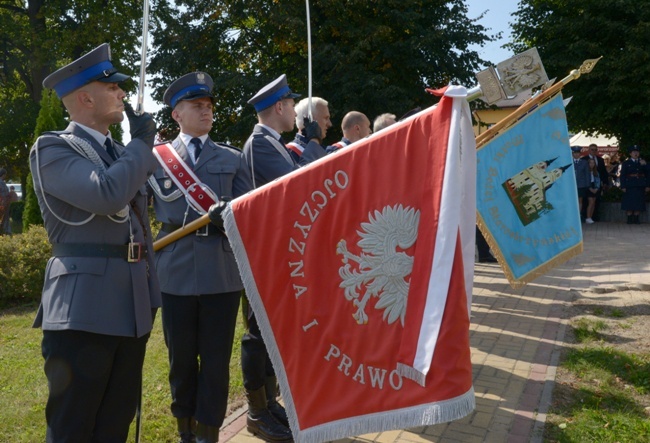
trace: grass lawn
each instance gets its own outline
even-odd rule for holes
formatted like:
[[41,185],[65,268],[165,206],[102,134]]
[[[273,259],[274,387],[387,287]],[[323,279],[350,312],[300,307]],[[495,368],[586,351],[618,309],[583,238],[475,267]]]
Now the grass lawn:
[[646,304],[650,299],[650,294],[631,303],[628,293],[623,299],[623,307],[612,306],[617,302],[613,294],[608,294],[600,307],[591,298],[589,307],[577,306],[578,314],[571,322],[567,340],[571,345],[565,351],[557,374],[552,406],[547,419],[544,438],[544,442],[597,442],[644,443],[650,441],[650,351],[650,328],[650,305]]
[[[0,424],[0,442],[25,443],[42,443],[45,439],[45,419],[44,412],[47,395],[47,383],[43,370],[43,361],[40,349],[42,333],[40,329],[32,329],[31,325],[36,311],[36,306],[0,310]],[[167,350],[164,342],[159,312],[148,345],[143,374],[143,407],[141,435],[141,442],[160,443],[177,442],[175,422],[170,412],[170,395],[167,377],[168,372]],[[240,339],[244,330],[240,314],[238,322],[231,363],[231,378],[229,402],[229,412],[244,404],[244,392],[240,366]],[[128,439],[132,441],[134,436],[134,425]]]

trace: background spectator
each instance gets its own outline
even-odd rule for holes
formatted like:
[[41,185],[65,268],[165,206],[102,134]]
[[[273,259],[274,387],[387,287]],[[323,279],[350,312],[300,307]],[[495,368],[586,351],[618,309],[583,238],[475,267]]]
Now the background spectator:
[[601,181],[596,161],[592,158],[587,159],[590,175],[590,185],[587,193],[588,199],[586,214],[586,218],[585,222],[588,224],[594,224],[593,216],[596,205],[597,198],[601,191]]
[[630,158],[621,164],[620,181],[620,186],[624,193],[621,204],[621,209],[627,212],[627,224],[640,224],[639,220],[640,212],[645,211],[645,193],[650,190],[650,183],[648,175],[648,166],[645,160],[640,158],[639,146],[635,145],[628,148]]

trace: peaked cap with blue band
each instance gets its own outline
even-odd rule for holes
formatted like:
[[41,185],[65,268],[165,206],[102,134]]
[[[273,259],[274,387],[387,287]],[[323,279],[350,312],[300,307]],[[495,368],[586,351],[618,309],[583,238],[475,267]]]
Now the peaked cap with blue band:
[[119,83],[130,78],[129,76],[119,73],[115,67],[111,64],[111,58],[110,47],[108,43],[104,43],[76,60],[51,74],[43,80],[43,87],[54,89],[60,99],[61,98],[81,87],[94,81],[110,83]]
[[163,101],[173,109],[175,108],[178,103],[183,100],[193,100],[198,98],[207,97],[213,98],[212,92],[213,84],[212,78],[206,72],[197,71],[185,75],[174,81],[166,90],[163,97]]
[[287,84],[286,75],[283,74],[272,82],[268,84],[258,91],[252,98],[247,102],[255,107],[256,112],[259,112],[271,106],[282,99],[288,98],[292,98],[294,99],[300,97],[300,94],[293,93]]

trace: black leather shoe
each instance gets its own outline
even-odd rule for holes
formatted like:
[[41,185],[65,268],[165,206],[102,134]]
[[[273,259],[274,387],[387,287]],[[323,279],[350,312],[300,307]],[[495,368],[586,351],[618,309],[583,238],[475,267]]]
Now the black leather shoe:
[[276,420],[267,407],[267,397],[265,387],[263,386],[255,391],[247,390],[246,393],[249,407],[247,417],[247,430],[251,433],[268,442],[281,443],[294,441],[290,429]]
[[279,422],[286,427],[289,428],[288,418],[284,407],[276,401],[268,403],[268,408],[273,417]]
[[255,435],[268,442],[289,442],[293,441],[292,435],[290,429],[278,422],[273,416],[268,409],[261,411],[257,411],[256,415],[251,415],[250,410],[247,416],[247,431]]
[[479,258],[478,262],[479,261],[481,263],[496,263],[498,262],[496,258],[492,256],[487,257]]

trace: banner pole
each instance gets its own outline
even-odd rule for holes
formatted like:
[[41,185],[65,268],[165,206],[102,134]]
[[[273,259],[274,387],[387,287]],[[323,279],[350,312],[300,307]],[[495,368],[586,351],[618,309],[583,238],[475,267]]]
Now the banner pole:
[[208,214],[204,214],[204,215],[181,228],[172,232],[168,235],[154,242],[153,245],[154,251],[157,251],[187,235],[192,232],[197,230],[210,223],[210,219]]
[[308,112],[309,120],[313,122],[312,107],[312,61],[311,38],[310,11],[309,0],[306,0],[306,16],[307,32],[308,54]]

